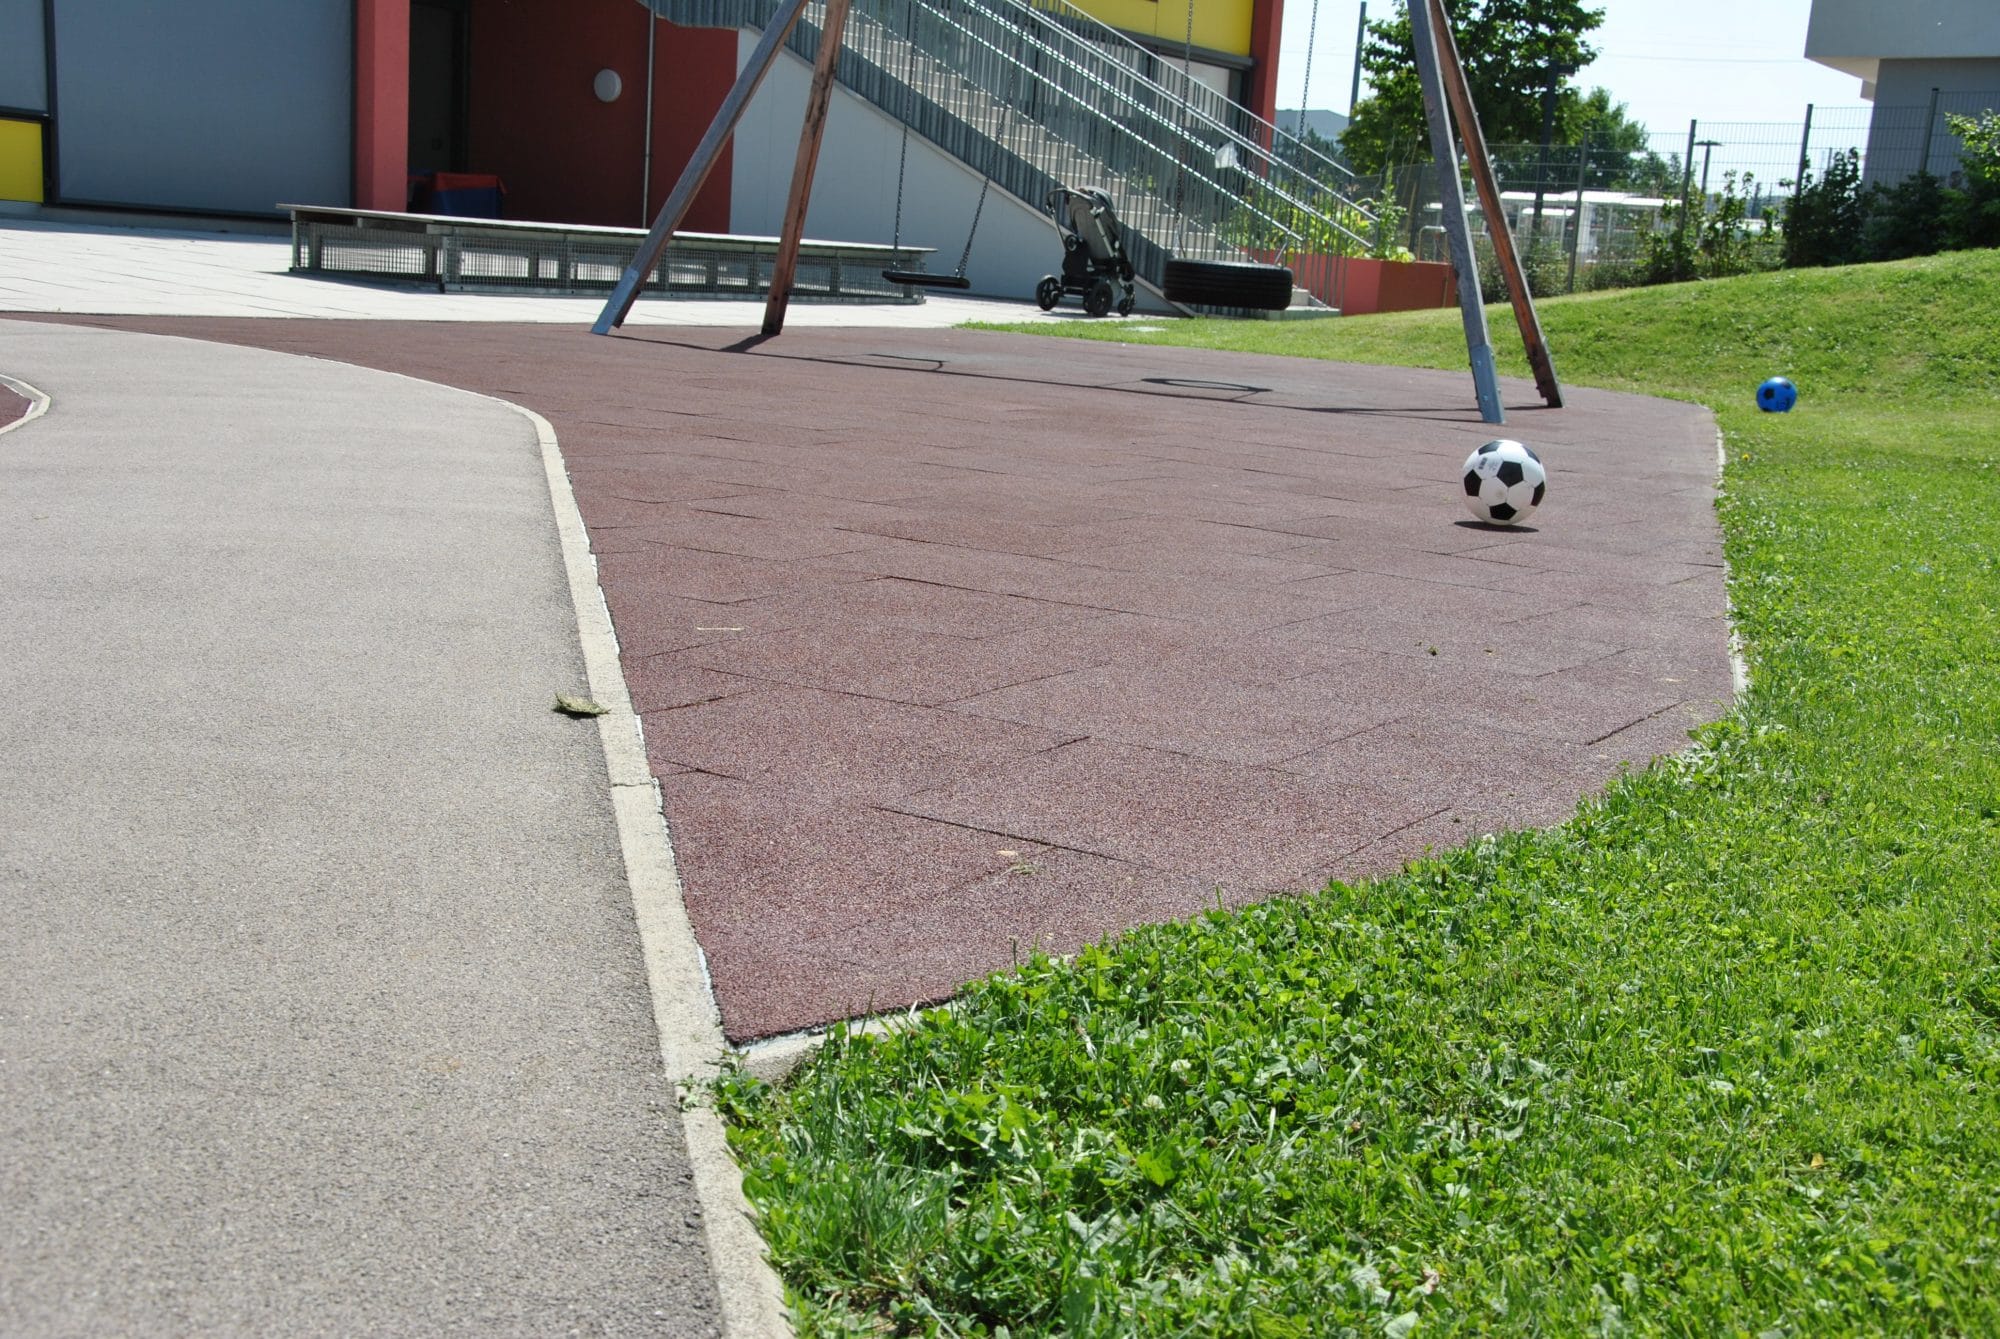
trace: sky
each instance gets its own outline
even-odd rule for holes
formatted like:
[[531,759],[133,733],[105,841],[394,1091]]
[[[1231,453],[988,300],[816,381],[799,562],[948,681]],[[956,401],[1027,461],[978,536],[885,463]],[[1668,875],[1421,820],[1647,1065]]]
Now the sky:
[[[1582,89],[1601,85],[1627,107],[1627,115],[1658,134],[1685,133],[1690,118],[1718,122],[1802,122],[1808,102],[1822,108],[1861,106],[1860,80],[1806,60],[1803,53],[1811,0],[1594,0],[1606,13],[1604,24],[1590,36],[1601,57],[1576,77]],[[1346,113],[1353,70],[1359,0],[1318,0],[1317,34],[1311,45],[1310,106]],[[1305,77],[1314,0],[1285,0],[1277,106],[1297,109]],[[1368,0],[1370,20],[1388,16],[1394,0]]]

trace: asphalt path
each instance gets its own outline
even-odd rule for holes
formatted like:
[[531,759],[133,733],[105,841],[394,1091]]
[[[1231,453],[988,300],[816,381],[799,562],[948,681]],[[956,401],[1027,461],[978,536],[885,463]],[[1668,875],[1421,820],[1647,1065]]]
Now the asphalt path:
[[665,1081],[597,733],[549,710],[556,691],[582,691],[582,657],[533,427],[493,401],[350,366],[154,336],[0,321],[0,369],[51,396],[48,414],[0,437],[0,1259],[0,1334],[714,1334],[718,1308],[673,1095]]

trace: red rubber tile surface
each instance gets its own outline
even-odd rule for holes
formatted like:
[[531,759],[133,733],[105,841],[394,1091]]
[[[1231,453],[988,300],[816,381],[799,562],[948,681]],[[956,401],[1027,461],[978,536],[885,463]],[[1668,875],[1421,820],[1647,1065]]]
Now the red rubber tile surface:
[[30,402],[25,398],[4,385],[0,385],[0,428],[4,428],[11,423],[25,416],[30,407]]
[[[1372,873],[1499,826],[1557,822],[1622,767],[1683,746],[1688,728],[1721,712],[1730,694],[1712,423],[1698,407],[1581,390],[1558,412],[1509,384],[1510,426],[1497,433],[1478,422],[1467,376],[963,332],[803,331],[760,342],[733,332],[660,330],[609,339],[552,327],[128,319],[115,324],[336,357],[497,395],[536,409],[554,423],[588,525],[728,1034],[739,1040],[941,997],[1036,945],[1063,952],[1128,925]],[[1494,434],[1526,439],[1551,467],[1550,497],[1532,529],[1497,531],[1469,523],[1456,481],[1464,455]]]

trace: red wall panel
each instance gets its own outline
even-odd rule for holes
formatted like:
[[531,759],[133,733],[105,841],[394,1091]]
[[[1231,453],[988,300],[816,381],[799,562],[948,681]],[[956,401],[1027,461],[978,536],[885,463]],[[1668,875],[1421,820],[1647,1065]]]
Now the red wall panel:
[[1254,0],[1250,46],[1250,54],[1254,63],[1245,89],[1244,106],[1267,122],[1275,122],[1278,67],[1282,32],[1283,0]]
[[[471,6],[468,108],[469,171],[499,174],[507,188],[505,214],[512,219],[643,227],[666,196],[736,77],[737,35],[733,30],[686,29],[655,21],[636,0],[475,0]],[[729,162],[726,154],[698,196],[683,229],[720,232],[729,230]],[[657,43],[651,198],[642,211],[640,195],[643,162],[647,27],[652,22]],[[596,99],[592,81],[603,68],[618,72],[624,91],[609,105]]]
[[405,207],[410,33],[409,0],[357,0],[355,11],[355,120],[353,144],[353,206],[361,209],[400,211]]

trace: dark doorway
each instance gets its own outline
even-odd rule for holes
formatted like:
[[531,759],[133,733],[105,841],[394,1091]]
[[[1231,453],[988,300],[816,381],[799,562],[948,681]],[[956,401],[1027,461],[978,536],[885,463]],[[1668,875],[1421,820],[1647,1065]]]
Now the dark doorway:
[[463,172],[467,167],[469,19],[466,0],[412,0],[411,15],[408,169],[413,175],[436,171]]

